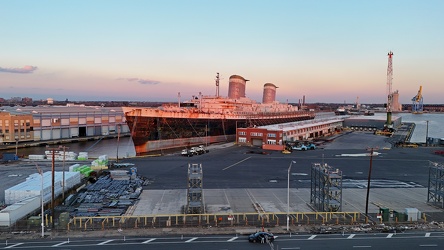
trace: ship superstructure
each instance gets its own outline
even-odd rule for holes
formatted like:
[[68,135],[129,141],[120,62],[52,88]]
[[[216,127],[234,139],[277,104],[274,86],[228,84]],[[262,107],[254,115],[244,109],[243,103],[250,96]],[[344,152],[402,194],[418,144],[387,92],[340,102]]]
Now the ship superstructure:
[[240,75],[231,75],[229,82],[228,98],[219,96],[219,74],[216,79],[216,96],[205,96],[200,93],[189,101],[165,104],[157,108],[123,107],[126,119],[135,147],[137,155],[142,155],[150,152],[201,144],[228,141],[235,141],[236,127],[260,126],[311,119],[315,116],[314,111],[300,111],[297,106],[279,102],[275,100],[277,86],[271,83],[265,83],[264,88],[263,104],[246,97],[245,93],[247,80]]

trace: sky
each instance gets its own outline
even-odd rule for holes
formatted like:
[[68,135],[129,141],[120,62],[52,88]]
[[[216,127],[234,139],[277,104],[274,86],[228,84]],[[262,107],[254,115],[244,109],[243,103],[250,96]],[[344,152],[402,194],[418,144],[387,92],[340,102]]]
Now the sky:
[[14,97],[79,101],[178,101],[178,92],[182,101],[199,94],[216,95],[215,75],[220,72],[220,95],[228,96],[228,83],[230,75],[239,75],[249,80],[246,87],[246,96],[261,102],[264,83],[273,83],[278,87],[276,97],[278,101],[296,103],[305,96],[306,103],[385,103],[387,99],[387,82],[388,52],[393,51],[393,91],[398,90],[401,104],[409,104],[421,86],[425,104],[444,103],[444,14],[444,0],[275,0],[101,0],[38,0],[1,0],[0,8],[0,97],[7,99]]

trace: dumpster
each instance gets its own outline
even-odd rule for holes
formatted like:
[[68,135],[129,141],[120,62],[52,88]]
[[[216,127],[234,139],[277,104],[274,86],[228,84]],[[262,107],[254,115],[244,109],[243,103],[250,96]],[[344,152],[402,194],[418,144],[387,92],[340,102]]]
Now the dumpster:
[[380,213],[382,217],[382,221],[389,221],[390,213],[390,212],[389,208],[380,208],[379,213]]

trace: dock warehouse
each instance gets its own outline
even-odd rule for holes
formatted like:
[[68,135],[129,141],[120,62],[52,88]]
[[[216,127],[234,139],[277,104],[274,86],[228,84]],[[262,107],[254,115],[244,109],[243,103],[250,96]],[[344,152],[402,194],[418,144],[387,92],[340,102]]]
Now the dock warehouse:
[[121,133],[128,133],[129,129],[126,123],[122,109],[119,107],[98,107],[88,106],[69,105],[65,106],[40,106],[34,107],[30,106],[24,107],[3,107],[0,111],[0,145],[5,145],[26,142],[36,142],[52,140],[59,140],[77,138],[82,138],[98,136],[117,135],[119,128]]
[[[386,123],[386,119],[379,116],[351,116],[345,119],[344,118],[343,126],[344,128],[348,128],[354,130],[371,130],[371,131],[384,129],[384,124]],[[403,119],[399,116],[392,116],[392,120],[393,126],[394,128],[398,128],[401,124]]]
[[263,126],[247,128],[237,128],[236,137],[236,142],[241,145],[259,146],[264,149],[275,150],[283,150],[285,146],[283,142],[290,141],[294,141],[311,140],[323,136],[329,135],[337,131],[342,129],[345,116],[311,120]]

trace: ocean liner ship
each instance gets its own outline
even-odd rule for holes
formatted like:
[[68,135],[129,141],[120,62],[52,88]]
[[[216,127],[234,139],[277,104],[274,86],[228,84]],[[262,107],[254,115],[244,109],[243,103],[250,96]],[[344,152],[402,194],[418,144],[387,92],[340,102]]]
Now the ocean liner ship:
[[188,101],[171,104],[165,104],[157,108],[133,107],[122,107],[135,147],[136,155],[143,155],[160,152],[167,149],[182,148],[196,145],[234,141],[237,127],[260,126],[313,119],[316,114],[312,111],[300,111],[297,106],[280,103],[275,100],[277,86],[271,83],[264,84],[262,104],[245,97],[246,84],[248,80],[238,75],[232,75],[229,79],[228,97],[219,97],[219,73],[216,74],[216,96],[205,96],[200,93]]

